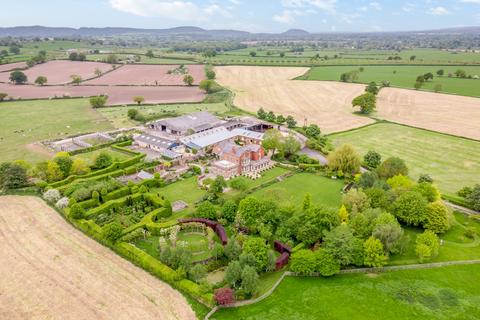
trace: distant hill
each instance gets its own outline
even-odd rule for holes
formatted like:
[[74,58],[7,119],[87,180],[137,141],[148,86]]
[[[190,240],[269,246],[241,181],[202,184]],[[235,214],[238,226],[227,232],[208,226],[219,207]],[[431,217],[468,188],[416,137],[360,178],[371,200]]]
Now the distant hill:
[[[369,34],[367,33],[334,33],[330,32],[314,33],[310,33],[301,29],[291,29],[282,33],[252,33],[244,31],[234,30],[208,30],[193,26],[183,26],[165,29],[148,29],[130,28],[114,27],[96,28],[84,27],[80,28],[56,27],[32,26],[20,26],[16,27],[10,27],[0,28],[0,37],[10,36],[17,37],[103,37],[125,35],[150,35],[160,37],[175,37],[179,36],[193,39],[206,40],[234,39],[239,40],[256,39],[260,40],[275,39],[281,40],[296,39],[317,39],[323,35],[340,35]],[[379,35],[384,34],[469,34],[480,35],[480,27],[463,27],[461,28],[453,28],[434,30],[417,31],[381,32],[374,33]]]

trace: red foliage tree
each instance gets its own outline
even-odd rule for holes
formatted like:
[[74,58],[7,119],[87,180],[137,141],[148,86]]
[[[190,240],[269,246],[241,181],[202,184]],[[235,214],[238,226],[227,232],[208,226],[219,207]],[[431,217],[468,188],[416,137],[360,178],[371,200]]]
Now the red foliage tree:
[[215,298],[216,302],[220,305],[225,305],[235,303],[234,290],[230,288],[220,288],[216,290],[215,291]]

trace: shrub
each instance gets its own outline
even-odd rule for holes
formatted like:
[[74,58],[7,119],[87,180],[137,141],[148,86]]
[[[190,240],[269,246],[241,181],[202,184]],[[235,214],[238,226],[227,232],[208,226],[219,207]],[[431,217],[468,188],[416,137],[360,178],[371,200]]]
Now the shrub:
[[115,243],[115,241],[119,239],[122,235],[123,228],[122,227],[118,222],[114,221],[102,227],[102,234],[105,239],[111,243]]
[[320,273],[322,276],[327,277],[332,276],[340,271],[340,265],[335,259],[333,256],[323,249],[318,249],[320,250],[315,251],[316,265],[316,271]]
[[199,205],[195,214],[195,216],[201,218],[209,219],[211,220],[216,218],[216,209],[214,205],[210,202],[208,201],[204,201]]
[[343,145],[338,148],[333,152],[329,154],[328,159],[329,163],[328,165],[330,169],[334,172],[339,172],[339,171],[350,174],[353,174],[359,171],[361,162],[358,153],[354,150],[352,146],[348,145]]
[[384,252],[384,249],[381,241],[372,236],[364,242],[364,265],[372,267],[382,267],[386,264],[388,259]]
[[391,157],[387,159],[377,168],[377,172],[380,178],[387,179],[392,177],[398,175],[408,176],[408,169],[404,161],[401,159],[397,157]]
[[56,207],[60,209],[64,209],[68,207],[69,203],[69,199],[66,197],[64,197],[60,199],[56,202]]
[[54,203],[58,201],[61,197],[61,195],[59,191],[55,189],[50,189],[43,193],[43,195],[44,199],[50,202]]
[[83,218],[85,214],[85,209],[84,211],[83,207],[79,204],[76,203],[71,206],[70,211],[69,213],[72,218],[77,219],[81,219]]
[[236,177],[230,181],[230,187],[236,190],[244,191],[248,189],[248,184],[247,180],[243,177]]
[[101,152],[96,158],[94,163],[94,167],[98,169],[102,169],[107,167],[111,165],[113,161],[111,155],[106,152]]
[[89,101],[90,101],[90,105],[94,108],[99,108],[104,107],[107,101],[108,97],[106,96],[93,96],[95,97],[91,97]]
[[429,204],[426,211],[426,221],[424,225],[425,228],[432,231],[437,234],[446,232],[450,228],[449,217],[450,213],[448,208],[440,201],[438,201]]
[[409,225],[418,226],[423,224],[425,220],[426,216],[427,204],[428,204],[426,200],[420,193],[412,191],[407,191],[398,197],[396,201],[393,204],[392,212],[399,220]]
[[301,275],[308,275],[315,272],[318,263],[314,253],[311,250],[303,249],[295,252],[291,255],[290,262],[290,270]]
[[432,231],[426,230],[425,232],[417,236],[416,243],[416,252],[420,262],[422,263],[428,261],[433,258],[434,258],[438,255],[439,247],[439,240],[436,234]]
[[229,288],[220,288],[216,290],[215,291],[215,301],[220,305],[226,305],[231,304],[235,302],[235,297],[233,289]]

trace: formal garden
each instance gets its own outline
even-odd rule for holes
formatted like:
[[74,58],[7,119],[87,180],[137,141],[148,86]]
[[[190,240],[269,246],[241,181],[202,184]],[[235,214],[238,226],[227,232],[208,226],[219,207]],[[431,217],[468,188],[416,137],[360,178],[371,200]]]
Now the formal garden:
[[[1,167],[1,181],[3,189],[15,189],[26,186],[30,192],[40,190],[44,199],[59,210],[73,225],[121,255],[184,293],[201,314],[207,309],[203,306],[228,305],[237,301],[254,299],[269,291],[287,270],[298,276],[316,275],[320,278],[286,278],[270,299],[279,299],[291,284],[301,292],[306,283],[338,283],[356,276],[335,275],[344,271],[361,267],[380,268],[384,266],[480,259],[480,221],[451,210],[443,203],[435,182],[428,174],[420,174],[416,180],[409,177],[409,169],[403,160],[393,156],[386,159],[374,151],[369,151],[363,157],[350,145],[339,146],[328,155],[328,166],[315,161],[292,155],[276,154],[277,165],[255,180],[241,176],[225,182],[221,176],[209,180],[201,179],[200,163],[190,164],[190,169],[173,180],[164,181],[157,172],[150,178],[137,183],[119,178],[144,170],[152,172],[159,162],[146,162],[143,154],[130,150],[128,137],[121,137],[117,141],[70,153],[62,152],[50,160],[31,165],[24,161],[4,163]],[[247,315],[250,308],[221,311],[213,317],[224,318]],[[467,196],[474,198],[476,189],[472,187]],[[288,314],[292,310],[274,309]],[[183,204],[178,210],[173,210],[179,202]],[[112,152],[122,154],[118,157],[112,156]],[[318,311],[312,310],[312,315],[320,315]],[[270,302],[266,300],[258,308]]]

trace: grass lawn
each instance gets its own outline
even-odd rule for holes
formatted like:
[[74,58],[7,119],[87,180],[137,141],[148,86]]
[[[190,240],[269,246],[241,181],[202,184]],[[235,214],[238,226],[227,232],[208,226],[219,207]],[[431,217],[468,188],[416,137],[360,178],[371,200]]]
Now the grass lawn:
[[95,160],[99,154],[104,153],[105,153],[109,154],[112,158],[114,162],[117,161],[122,161],[132,157],[132,156],[122,152],[115,150],[111,148],[105,148],[97,150],[91,152],[79,154],[74,156],[73,158],[80,158],[84,160],[89,166],[93,165]]
[[391,156],[397,156],[405,160],[410,172],[409,175],[416,180],[420,174],[427,173],[431,175],[442,192],[452,194],[464,186],[471,186],[478,182],[478,174],[480,170],[480,142],[446,135],[389,123],[379,123],[363,128],[343,133],[330,135],[331,140],[336,146],[347,143],[351,144],[359,151],[362,156],[370,150],[376,150],[385,159]]
[[263,199],[269,199],[277,202],[281,204],[291,203],[297,205],[301,205],[303,199],[306,193],[310,193],[312,199],[312,203],[319,204],[335,208],[340,206],[341,202],[341,190],[343,186],[343,181],[339,180],[333,180],[322,176],[309,173],[299,173],[287,178],[284,180],[267,187],[254,192],[250,195]]
[[[268,182],[275,179],[276,178],[289,172],[291,172],[289,170],[279,167],[275,167],[271,169],[264,172],[263,172],[261,177],[255,180],[245,177],[240,177],[242,178],[247,182],[248,190],[259,186],[264,183]],[[241,191],[230,189],[231,190],[224,194],[225,199],[230,199],[242,193]]]
[[178,214],[185,212],[193,212],[195,208],[195,203],[199,200],[206,194],[206,190],[202,190],[198,187],[196,177],[192,177],[187,179],[175,182],[164,187],[152,189],[152,192],[158,192],[172,203],[178,200],[182,200],[186,202],[189,206],[188,208],[177,213]]
[[[357,82],[362,83],[368,83],[372,81],[379,83],[384,80],[390,81],[391,86],[412,89],[415,83],[417,76],[430,72],[434,75],[434,79],[424,84],[421,90],[433,91],[436,84],[442,84],[442,92],[476,97],[480,96],[480,79],[464,79],[453,77],[448,77],[449,72],[453,74],[456,70],[461,69],[465,70],[469,76],[480,75],[480,66],[440,66],[365,66],[363,72],[359,72]],[[311,69],[306,78],[308,80],[328,80],[339,81],[341,74],[347,72],[354,70],[358,70],[358,67],[350,66],[327,66],[325,67],[315,67]],[[445,75],[441,77],[436,75],[436,71],[443,68]]]
[[480,315],[480,292],[477,285],[480,280],[480,265],[471,265],[467,266],[452,266],[434,269],[397,271],[377,274],[362,274],[338,275],[330,278],[287,277],[270,297],[256,304],[234,309],[222,309],[213,315],[212,319],[234,319],[241,320],[260,319],[264,320],[275,319],[337,319],[375,320],[380,319],[478,319]]
[[[478,235],[480,235],[480,221],[476,219],[466,216],[459,212],[455,212],[454,215],[455,218],[449,231],[439,236],[443,240],[443,244],[440,246],[439,255],[432,260],[432,262],[438,262],[464,260],[471,260],[480,259],[480,239]],[[415,246],[416,236],[424,231],[418,228],[408,227],[404,229],[409,239],[409,241],[403,254],[391,256],[389,261],[389,265],[416,264],[418,261],[415,251]],[[477,235],[475,239],[472,239],[465,236],[466,227],[474,227],[477,231]]]
[[60,100],[42,100],[28,101],[0,102],[0,117],[1,121],[0,132],[0,161],[4,161],[20,159],[24,159],[28,161],[35,162],[49,158],[48,153],[40,152],[29,144],[39,141],[49,139],[55,139],[76,134],[112,129],[111,124],[99,113],[91,107],[87,99],[64,99]]
[[183,114],[201,111],[208,111],[214,113],[224,113],[230,110],[223,102],[221,103],[203,103],[181,104],[154,105],[119,107],[100,108],[99,111],[115,128],[123,128],[138,125],[139,123],[128,118],[127,113],[129,109],[137,109],[142,114],[147,117],[158,118],[167,117],[172,114]]

